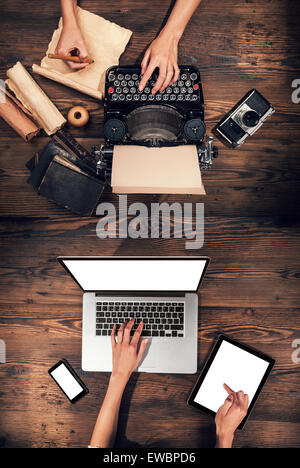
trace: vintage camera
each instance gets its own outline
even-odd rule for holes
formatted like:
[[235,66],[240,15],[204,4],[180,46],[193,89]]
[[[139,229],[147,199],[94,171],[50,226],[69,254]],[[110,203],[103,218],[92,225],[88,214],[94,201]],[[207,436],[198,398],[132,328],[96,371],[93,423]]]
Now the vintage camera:
[[274,108],[257,90],[253,89],[246,94],[216,126],[212,132],[226,144],[231,147],[237,147],[243,144],[247,137],[254,134],[262,125],[267,118],[275,112]]

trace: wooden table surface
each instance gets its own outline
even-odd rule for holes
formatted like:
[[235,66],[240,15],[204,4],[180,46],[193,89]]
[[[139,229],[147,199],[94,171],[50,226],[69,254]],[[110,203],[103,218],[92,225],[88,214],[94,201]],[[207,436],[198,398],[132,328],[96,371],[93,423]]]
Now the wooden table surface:
[[[180,44],[180,62],[200,66],[206,103],[206,122],[209,130],[249,89],[255,87],[270,100],[276,109],[276,114],[239,150],[229,150],[219,143],[220,157],[204,180],[207,193],[205,198],[174,196],[131,196],[128,201],[171,201],[205,203],[205,245],[200,251],[185,250],[185,239],[124,240],[96,238],[96,218],[80,218],[37,195],[25,181],[29,175],[24,163],[49,140],[42,136],[27,145],[4,122],[0,121],[0,169],[1,259],[0,338],[6,342],[7,362],[0,365],[0,447],[83,447],[88,444],[92,429],[107,386],[109,374],[81,372],[81,292],[57,262],[57,255],[209,255],[212,260],[199,297],[198,354],[198,370],[202,368],[209,351],[220,333],[224,333],[260,349],[276,359],[275,368],[244,430],[236,435],[235,447],[300,447],[299,380],[299,365],[292,361],[292,342],[300,337],[299,300],[299,249],[300,107],[291,102],[292,80],[300,78],[300,65],[297,35],[300,22],[300,3],[295,0],[205,0],[192,19]],[[133,376],[126,388],[120,414],[117,446],[171,447],[211,447],[214,443],[214,425],[212,417],[186,407],[186,399],[196,379],[197,375],[164,375],[141,373]],[[59,2],[43,2],[32,0],[28,5],[18,0],[2,0],[0,7],[0,77],[4,79],[6,70],[18,60],[29,67],[41,59],[60,15]],[[122,64],[138,63],[147,45],[158,31],[170,7],[170,0],[120,0],[116,2],[83,0],[81,6],[134,31],[132,39],[121,60]],[[73,105],[84,104],[90,112],[91,118],[87,128],[71,132],[88,148],[103,141],[103,108],[101,102],[36,75],[36,80],[64,114]],[[63,356],[68,359],[89,387],[91,393],[75,405],[70,405],[46,373],[48,368]],[[117,203],[116,198],[107,194],[105,199]]]

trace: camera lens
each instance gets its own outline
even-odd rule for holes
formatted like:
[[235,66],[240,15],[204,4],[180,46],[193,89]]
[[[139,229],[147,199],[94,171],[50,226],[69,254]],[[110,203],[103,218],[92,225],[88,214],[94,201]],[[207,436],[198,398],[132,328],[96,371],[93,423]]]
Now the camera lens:
[[255,127],[259,122],[259,116],[256,111],[251,110],[253,111],[248,111],[243,115],[242,120],[245,126],[250,127]]

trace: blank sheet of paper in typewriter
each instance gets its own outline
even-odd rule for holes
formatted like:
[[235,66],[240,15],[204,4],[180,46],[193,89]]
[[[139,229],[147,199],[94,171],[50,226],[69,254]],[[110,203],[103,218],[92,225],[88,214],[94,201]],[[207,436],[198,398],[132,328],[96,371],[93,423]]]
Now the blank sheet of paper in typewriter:
[[176,194],[194,194],[205,195],[205,190],[202,183],[196,146],[192,145],[172,147],[154,148],[150,148],[142,146],[119,145],[114,147],[111,185],[114,193],[127,193]]

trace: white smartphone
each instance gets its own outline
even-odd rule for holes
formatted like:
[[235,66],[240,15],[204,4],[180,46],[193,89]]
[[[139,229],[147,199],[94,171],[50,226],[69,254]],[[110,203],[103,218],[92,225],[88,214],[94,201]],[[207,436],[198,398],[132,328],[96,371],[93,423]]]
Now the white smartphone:
[[62,359],[49,369],[48,373],[60,388],[71,403],[74,403],[89,392],[88,388],[85,385],[68,362],[66,359]]

